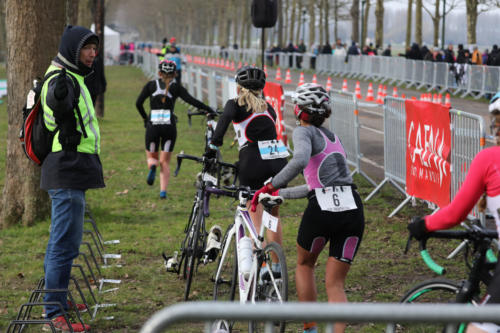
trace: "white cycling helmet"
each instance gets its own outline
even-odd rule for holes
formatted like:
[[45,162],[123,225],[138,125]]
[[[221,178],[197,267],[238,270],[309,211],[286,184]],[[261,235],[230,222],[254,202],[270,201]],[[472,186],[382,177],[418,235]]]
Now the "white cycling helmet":
[[174,61],[168,60],[164,60],[160,62],[158,68],[159,66],[159,71],[166,73],[166,74],[175,73],[176,69],[176,64]]
[[329,103],[329,96],[327,91],[320,85],[312,83],[307,83],[300,86],[296,89],[295,94],[292,98],[292,102],[296,104],[295,111],[297,118],[307,118],[303,113],[304,112],[308,114],[315,114],[322,115],[327,113],[330,108]]
[[493,114],[498,113],[500,113],[500,92],[498,92],[491,98],[489,106],[489,112]]

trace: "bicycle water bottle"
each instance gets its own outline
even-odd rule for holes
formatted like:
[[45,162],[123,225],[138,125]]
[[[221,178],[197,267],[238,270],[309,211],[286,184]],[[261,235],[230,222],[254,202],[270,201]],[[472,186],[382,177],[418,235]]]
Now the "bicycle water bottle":
[[245,279],[248,279],[251,270],[252,264],[252,260],[253,248],[252,241],[249,237],[245,236],[239,240],[238,245],[238,250],[239,258],[238,262],[240,269],[240,271],[243,275]]

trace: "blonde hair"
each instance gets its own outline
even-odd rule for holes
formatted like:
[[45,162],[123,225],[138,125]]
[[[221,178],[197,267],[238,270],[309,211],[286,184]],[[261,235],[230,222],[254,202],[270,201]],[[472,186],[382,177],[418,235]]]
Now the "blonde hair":
[[259,113],[264,112],[267,108],[267,104],[265,100],[262,95],[262,90],[250,90],[239,85],[240,91],[237,98],[237,102],[239,106],[247,105],[247,111],[251,111],[253,113]]

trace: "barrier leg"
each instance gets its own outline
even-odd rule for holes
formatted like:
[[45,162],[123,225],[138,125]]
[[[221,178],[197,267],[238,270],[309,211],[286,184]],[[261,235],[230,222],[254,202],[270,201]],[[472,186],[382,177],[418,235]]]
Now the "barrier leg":
[[392,217],[400,210],[410,201],[412,197],[411,196],[407,196],[407,198],[388,216],[389,218]]
[[388,178],[385,178],[370,194],[366,197],[364,201],[366,202],[372,198],[389,180]]

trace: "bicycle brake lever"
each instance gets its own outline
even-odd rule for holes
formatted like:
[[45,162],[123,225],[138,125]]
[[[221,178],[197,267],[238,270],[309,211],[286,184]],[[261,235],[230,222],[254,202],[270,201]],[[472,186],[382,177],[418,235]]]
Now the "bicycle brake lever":
[[174,177],[177,177],[178,173],[179,173],[182,161],[182,157],[181,159],[178,155],[177,158],[177,166],[174,172]]

